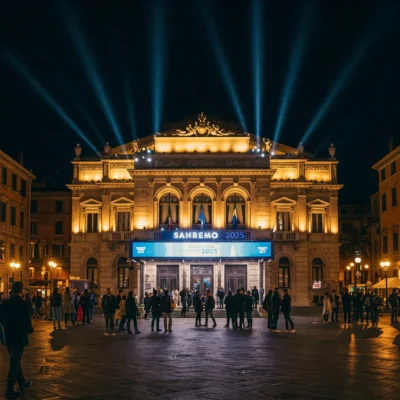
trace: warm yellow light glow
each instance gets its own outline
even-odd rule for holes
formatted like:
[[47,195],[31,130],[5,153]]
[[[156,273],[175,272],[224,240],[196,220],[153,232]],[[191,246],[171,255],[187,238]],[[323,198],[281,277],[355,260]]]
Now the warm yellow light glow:
[[357,256],[354,261],[356,261],[354,262],[358,264],[361,263],[361,258],[358,256]]
[[148,221],[149,220],[142,218],[144,219],[140,219],[136,221],[135,222],[135,227],[136,229],[140,229],[149,228]]
[[330,180],[329,171],[330,170],[317,170],[311,169],[305,171],[305,179],[319,182],[319,181],[326,182]]
[[367,264],[363,266],[365,267],[363,268],[368,269],[369,267],[369,265]]
[[383,268],[387,268],[389,267],[391,263],[388,261],[382,261],[381,263],[380,261],[380,266]]
[[346,265],[346,269],[349,270],[352,268],[348,265],[347,267]]
[[53,267],[53,269],[57,267],[57,263],[56,263],[51,260],[51,261],[48,262],[48,264],[52,269]]
[[354,265],[354,263],[350,263],[350,266],[353,267]]
[[11,268],[14,269],[19,269],[20,267],[20,263],[16,262],[11,262],[10,265]]
[[[272,179],[278,179],[276,180],[284,179],[282,180],[297,179],[298,175],[297,168],[278,168],[274,175]],[[275,165],[274,167],[273,163],[271,167],[272,169],[276,168],[280,164]]]
[[[112,180],[116,179],[117,180],[128,179],[132,178],[127,170],[128,169],[111,169],[110,174],[110,179]],[[128,164],[126,168],[129,168]]]

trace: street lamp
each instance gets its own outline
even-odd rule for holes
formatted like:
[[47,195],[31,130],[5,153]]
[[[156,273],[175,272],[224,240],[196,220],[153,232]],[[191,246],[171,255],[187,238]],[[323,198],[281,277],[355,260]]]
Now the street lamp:
[[10,266],[13,272],[13,284],[14,282],[15,270],[18,270],[20,267],[20,263],[18,262],[12,262],[11,261]]
[[50,266],[51,274],[51,289],[54,290],[53,273],[54,270],[57,266],[57,264],[51,260],[51,261],[48,262],[49,268]]
[[390,262],[388,261],[382,261],[381,263],[380,261],[380,265],[385,272],[386,288],[386,309],[390,308],[389,307],[388,300],[388,279],[387,272],[389,265],[390,267]]

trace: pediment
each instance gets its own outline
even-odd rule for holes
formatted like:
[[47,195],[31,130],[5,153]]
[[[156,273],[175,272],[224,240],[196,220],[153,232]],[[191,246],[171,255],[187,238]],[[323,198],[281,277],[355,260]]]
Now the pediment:
[[125,197],[121,197],[117,199],[110,202],[114,205],[123,204],[134,204],[134,201]]
[[281,197],[281,198],[271,201],[272,204],[277,205],[295,205],[296,203],[296,201],[292,199],[285,197]]
[[101,202],[94,199],[89,199],[83,202],[81,202],[81,205],[90,206],[90,205],[101,206],[102,204]]
[[329,206],[329,203],[323,200],[319,199],[316,199],[306,204],[310,207],[324,207]]

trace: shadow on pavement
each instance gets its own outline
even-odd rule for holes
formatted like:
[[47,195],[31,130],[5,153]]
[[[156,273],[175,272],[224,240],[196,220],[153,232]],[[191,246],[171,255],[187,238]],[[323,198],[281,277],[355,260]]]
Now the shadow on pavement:
[[50,333],[51,339],[49,340],[51,347],[53,351],[59,351],[63,349],[67,343],[65,332],[66,331],[55,330],[54,331]]

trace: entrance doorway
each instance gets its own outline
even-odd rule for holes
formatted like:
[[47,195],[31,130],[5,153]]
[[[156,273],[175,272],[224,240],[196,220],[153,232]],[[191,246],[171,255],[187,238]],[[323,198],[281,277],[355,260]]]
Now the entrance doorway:
[[207,290],[211,290],[211,293],[213,293],[213,265],[191,265],[191,276],[192,290],[199,291],[201,295],[204,295]]
[[158,287],[160,287],[164,290],[166,289],[170,292],[176,288],[179,290],[179,265],[157,265],[157,279]]
[[238,289],[242,288],[247,289],[247,266],[239,265],[225,265],[225,293],[230,290],[231,290],[234,295]]

